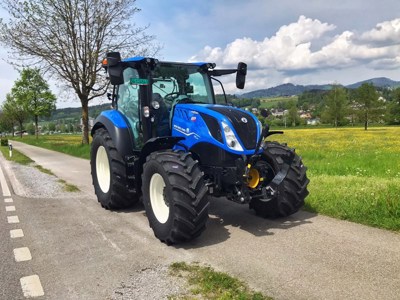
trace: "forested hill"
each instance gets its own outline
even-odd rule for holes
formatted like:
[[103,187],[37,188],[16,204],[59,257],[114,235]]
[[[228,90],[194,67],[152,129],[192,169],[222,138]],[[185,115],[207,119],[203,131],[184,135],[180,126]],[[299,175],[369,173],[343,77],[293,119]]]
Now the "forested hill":
[[[52,121],[62,119],[80,120],[80,119],[82,115],[82,109],[79,107],[75,108],[63,108],[57,109],[53,111],[49,120]],[[97,117],[100,113],[101,111],[105,110],[110,109],[110,104],[108,103],[109,104],[105,104],[90,106],[89,109],[89,116],[93,118]]]
[[[289,83],[266,89],[262,89],[242,94],[237,97],[244,98],[264,98],[286,96],[290,96],[299,95],[307,91],[316,90],[329,90],[332,88],[332,84],[320,85],[296,85]],[[376,87],[400,87],[400,81],[394,81],[388,78],[381,77],[379,78],[374,78],[362,81],[352,84],[346,86],[347,88],[354,89],[359,87],[364,83],[372,83]]]

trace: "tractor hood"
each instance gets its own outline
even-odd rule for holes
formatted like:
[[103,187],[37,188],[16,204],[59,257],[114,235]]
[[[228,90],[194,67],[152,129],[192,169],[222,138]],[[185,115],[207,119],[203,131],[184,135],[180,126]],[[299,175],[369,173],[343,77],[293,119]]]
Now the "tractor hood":
[[238,154],[244,154],[246,155],[253,154],[259,137],[261,133],[261,125],[257,118],[251,113],[241,109],[230,106],[207,104],[176,104],[173,120],[173,130],[180,132],[187,137],[192,136],[197,140],[191,142],[189,138],[187,147],[191,148],[195,142],[205,142],[220,146],[223,144],[226,148],[226,150]]

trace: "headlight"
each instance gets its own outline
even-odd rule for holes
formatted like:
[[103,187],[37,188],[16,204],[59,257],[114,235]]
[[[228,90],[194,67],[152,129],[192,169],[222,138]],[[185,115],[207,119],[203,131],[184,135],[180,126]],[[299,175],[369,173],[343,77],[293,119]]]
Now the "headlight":
[[232,130],[226,123],[222,122],[221,122],[223,129],[223,131],[225,138],[227,146],[233,150],[239,151],[243,151],[243,149]]

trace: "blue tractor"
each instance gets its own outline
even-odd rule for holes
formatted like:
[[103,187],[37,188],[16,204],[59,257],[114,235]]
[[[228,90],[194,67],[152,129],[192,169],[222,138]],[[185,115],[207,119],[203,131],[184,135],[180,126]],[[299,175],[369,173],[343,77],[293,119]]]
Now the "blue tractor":
[[97,118],[91,133],[93,137],[91,149],[91,170],[95,192],[101,205],[107,209],[121,209],[142,201],[151,227],[158,239],[167,244],[172,244],[190,240],[198,236],[204,231],[208,217],[209,196],[226,198],[235,202],[246,204],[260,216],[274,218],[288,216],[298,211],[304,205],[304,199],[308,195],[306,169],[295,150],[279,143],[266,141],[267,136],[281,132],[270,131],[268,125],[263,128],[256,116],[244,110],[234,107],[226,101],[226,97],[215,97],[213,85],[221,85],[218,76],[236,73],[236,86],[243,90],[247,71],[247,64],[239,63],[237,69],[216,69],[213,63],[188,63],[162,62],[153,58],[135,57],[122,60],[119,52],[110,52],[103,63],[114,92],[108,94],[113,109],[102,112]]

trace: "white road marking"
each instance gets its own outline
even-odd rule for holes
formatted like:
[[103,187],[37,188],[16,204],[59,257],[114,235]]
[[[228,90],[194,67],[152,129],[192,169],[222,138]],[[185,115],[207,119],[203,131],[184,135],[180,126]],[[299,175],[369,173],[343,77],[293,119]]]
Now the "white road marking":
[[27,261],[32,259],[32,257],[29,248],[25,247],[21,247],[23,248],[17,248],[13,250],[15,258],[15,261],[18,262]]
[[44,295],[44,291],[42,286],[38,275],[30,275],[32,276],[22,277],[20,280],[21,285],[23,293],[26,298],[37,297],[43,296]]
[[15,223],[19,223],[19,220],[18,216],[7,216],[8,223],[10,224]]
[[16,211],[15,206],[6,206],[5,208],[7,213],[8,212],[15,211],[15,209]]
[[22,229],[13,229],[15,230],[10,230],[10,237],[13,238],[17,238],[24,237],[24,234]]
[[100,228],[100,226],[91,221],[90,222],[91,224],[95,229],[102,237],[104,241],[108,242],[114,249],[120,252],[123,251],[118,247],[119,246],[112,241],[113,240],[108,239],[104,233]]
[[11,196],[10,190],[9,189],[5,178],[3,172],[1,168],[0,169],[0,182],[3,193],[3,196],[7,197]]
[[13,199],[11,198],[5,198],[4,201],[6,203],[12,203],[13,201]]

